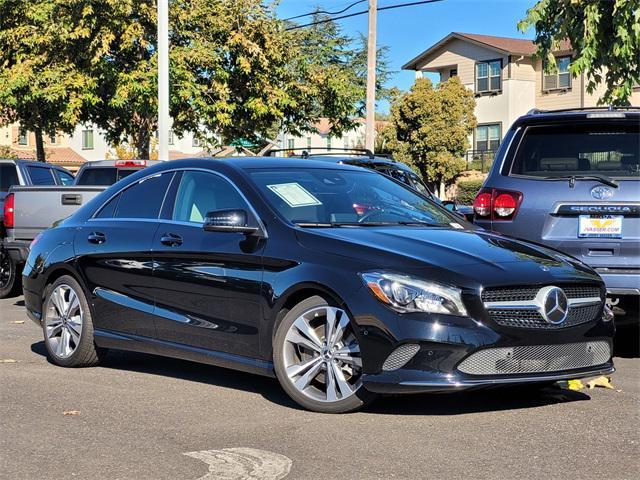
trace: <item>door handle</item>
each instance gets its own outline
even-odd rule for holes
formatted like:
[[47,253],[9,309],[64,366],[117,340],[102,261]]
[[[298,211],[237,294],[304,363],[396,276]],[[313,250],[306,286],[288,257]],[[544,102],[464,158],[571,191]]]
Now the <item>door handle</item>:
[[182,245],[183,242],[182,237],[176,234],[170,233],[166,234],[163,234],[160,239],[160,242],[164,245],[173,247],[174,246],[178,246]]
[[93,232],[88,235],[87,239],[90,243],[99,244],[106,242],[106,235],[100,232]]

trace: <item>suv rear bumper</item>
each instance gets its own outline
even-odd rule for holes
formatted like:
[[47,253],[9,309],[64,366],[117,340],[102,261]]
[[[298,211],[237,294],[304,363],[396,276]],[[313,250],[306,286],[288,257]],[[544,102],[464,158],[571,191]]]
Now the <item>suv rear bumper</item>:
[[5,249],[15,264],[19,265],[23,264],[26,260],[28,256],[30,243],[29,241],[9,241],[5,239],[2,242],[1,247]]

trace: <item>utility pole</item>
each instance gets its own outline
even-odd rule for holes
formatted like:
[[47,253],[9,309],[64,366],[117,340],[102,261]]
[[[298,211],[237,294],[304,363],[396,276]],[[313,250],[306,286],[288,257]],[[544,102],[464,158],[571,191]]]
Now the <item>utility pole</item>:
[[369,0],[368,25],[367,50],[367,75],[366,98],[366,115],[365,138],[365,147],[372,152],[374,151],[375,127],[375,112],[376,90],[376,65],[377,49],[376,45],[377,23],[377,0]]
[[158,156],[159,160],[169,160],[168,144],[170,124],[169,111],[169,47],[168,24],[168,0],[158,0],[158,25],[157,29],[158,47]]

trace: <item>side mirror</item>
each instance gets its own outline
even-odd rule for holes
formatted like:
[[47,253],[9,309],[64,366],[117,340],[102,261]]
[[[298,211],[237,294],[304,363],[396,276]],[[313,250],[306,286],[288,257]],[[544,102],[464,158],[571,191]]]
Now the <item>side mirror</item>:
[[204,220],[203,230],[211,232],[230,232],[241,233],[247,235],[254,235],[260,231],[259,226],[250,226],[248,223],[248,215],[246,211],[242,209],[226,209],[224,210],[216,210],[208,212]]
[[456,203],[452,201],[444,200],[446,201],[442,201],[442,206],[446,209],[450,211],[455,212],[456,210]]

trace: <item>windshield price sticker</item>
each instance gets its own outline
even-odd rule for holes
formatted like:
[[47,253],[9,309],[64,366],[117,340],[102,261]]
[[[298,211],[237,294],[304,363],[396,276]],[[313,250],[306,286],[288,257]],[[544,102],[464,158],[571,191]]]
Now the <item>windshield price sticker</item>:
[[303,187],[299,184],[294,182],[294,183],[267,185],[267,187],[293,208],[299,207],[323,205],[320,201]]

